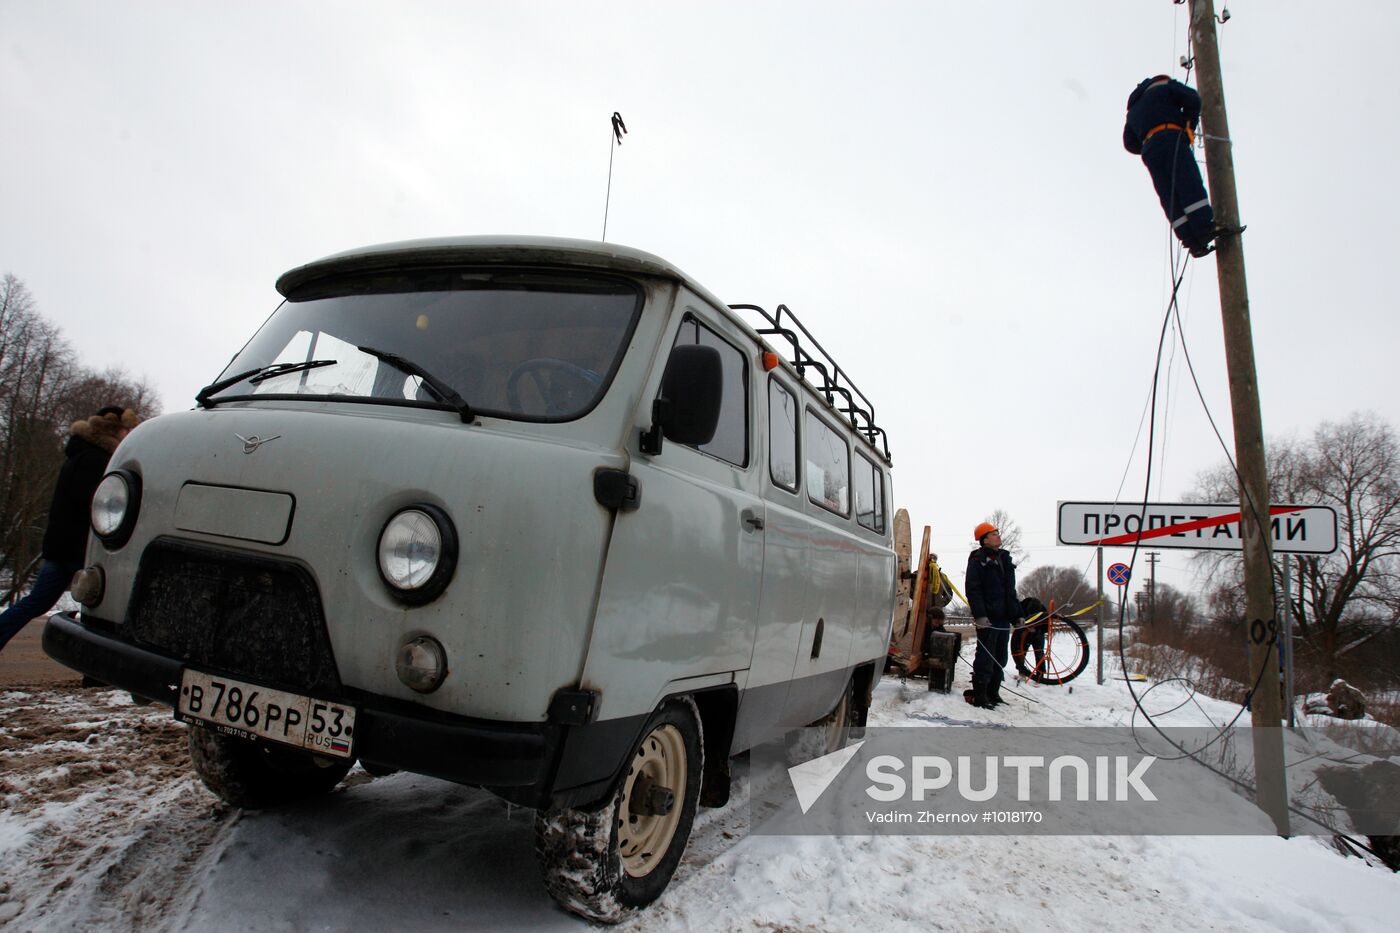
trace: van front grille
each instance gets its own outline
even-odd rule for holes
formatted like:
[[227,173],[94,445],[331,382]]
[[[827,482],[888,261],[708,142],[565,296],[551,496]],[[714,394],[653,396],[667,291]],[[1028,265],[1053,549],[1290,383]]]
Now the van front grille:
[[159,539],[144,551],[126,621],[135,640],[195,666],[307,693],[339,693],[340,683],[315,582],[304,568],[291,563]]

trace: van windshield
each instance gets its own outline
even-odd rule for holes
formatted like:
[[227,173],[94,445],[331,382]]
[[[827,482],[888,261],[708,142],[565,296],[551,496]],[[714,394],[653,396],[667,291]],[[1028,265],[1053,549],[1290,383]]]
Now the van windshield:
[[516,271],[433,271],[338,280],[306,290],[283,303],[219,377],[256,372],[209,394],[212,400],[302,397],[359,400],[437,408],[446,407],[434,381],[456,391],[475,413],[521,420],[566,422],[593,409],[612,380],[642,307],[642,291],[636,283],[622,279],[581,274]]

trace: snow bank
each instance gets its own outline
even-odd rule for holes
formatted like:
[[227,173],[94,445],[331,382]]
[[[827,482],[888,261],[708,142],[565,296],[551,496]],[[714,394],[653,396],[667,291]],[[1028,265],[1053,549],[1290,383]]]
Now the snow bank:
[[[0,694],[0,781],[10,785],[0,803],[0,921],[20,930],[330,930],[586,929],[585,923],[553,906],[538,879],[533,856],[533,815],[482,792],[408,774],[376,779],[357,769],[335,794],[297,810],[237,814],[220,805],[191,776],[183,752],[183,730],[161,707],[135,708],[116,695],[57,690]],[[718,811],[702,810],[676,879],[657,905],[622,924],[630,930],[968,930],[1039,929],[1389,931],[1400,912],[1400,876],[1337,855],[1322,837],[900,837],[796,838],[747,836],[748,770],[736,762],[734,803]],[[1128,725],[1134,708],[1124,680],[1095,685],[1091,670],[1071,689],[1007,683],[1008,704],[995,711],[975,709],[954,695],[929,694],[922,682],[886,679],[877,688],[870,724],[914,728],[991,728],[1008,725]],[[1149,692],[1146,703],[1167,725],[1196,726],[1229,722],[1238,709],[1171,684]]]

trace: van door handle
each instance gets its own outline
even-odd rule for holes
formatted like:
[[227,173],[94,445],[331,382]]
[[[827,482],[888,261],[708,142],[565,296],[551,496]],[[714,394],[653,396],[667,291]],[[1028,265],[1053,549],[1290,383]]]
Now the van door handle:
[[764,519],[756,514],[753,510],[745,509],[742,514],[742,521],[753,530],[762,530],[765,526]]

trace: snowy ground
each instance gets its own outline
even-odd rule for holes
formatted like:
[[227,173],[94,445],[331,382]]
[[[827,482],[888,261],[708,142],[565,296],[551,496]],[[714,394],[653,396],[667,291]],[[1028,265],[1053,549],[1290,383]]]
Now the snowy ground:
[[[182,728],[163,707],[135,707],[123,693],[67,688],[0,691],[0,926],[20,930],[179,930],[582,929],[587,925],[555,908],[536,878],[530,815],[479,791],[410,775],[374,779],[357,769],[333,796],[294,812],[239,813],[220,804],[190,775]],[[745,835],[747,779],[739,767],[735,802],[720,811],[702,811],[686,857],[662,901],[621,928],[639,930],[835,930],[1178,929],[1390,930],[1400,912],[1400,876],[1335,853],[1325,837],[1016,837],[764,838]],[[877,692],[871,725],[941,728],[997,723],[1036,725],[1115,725],[1128,723],[1132,704],[1121,679],[1096,687],[1091,668],[1073,689],[1027,686],[998,711],[975,710],[955,695],[928,694],[921,681],[884,680]],[[1234,707],[1203,699],[1171,714],[1170,725],[1203,725],[1232,717]],[[1187,695],[1171,685],[1151,695],[1155,709],[1174,707]]]

